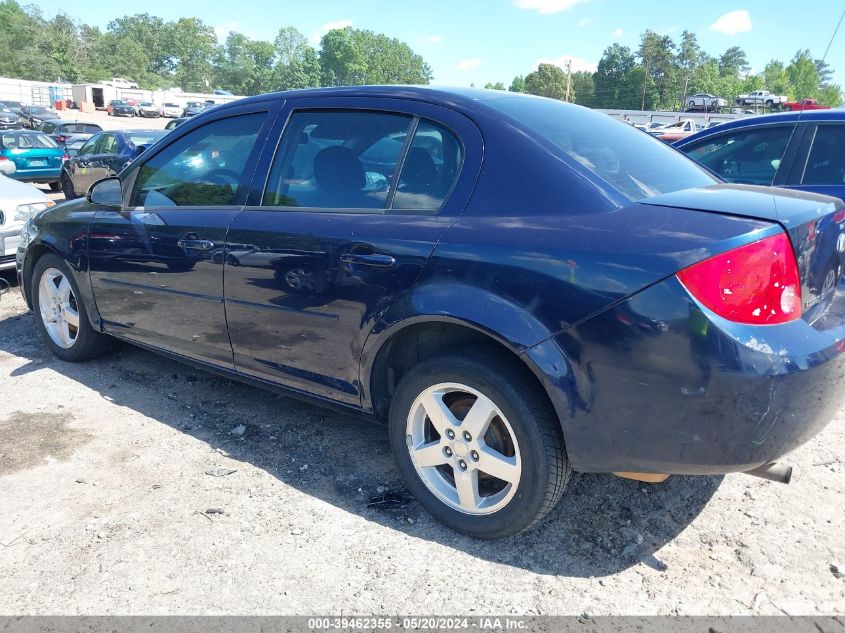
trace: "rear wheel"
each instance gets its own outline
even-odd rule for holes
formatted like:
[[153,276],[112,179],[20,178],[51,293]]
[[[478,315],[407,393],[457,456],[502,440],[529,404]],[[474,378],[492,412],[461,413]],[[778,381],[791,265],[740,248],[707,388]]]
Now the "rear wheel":
[[410,370],[401,381],[391,403],[389,425],[391,445],[400,471],[409,489],[433,516],[451,528],[475,537],[498,538],[515,534],[532,526],[554,507],[562,494],[571,473],[558,421],[545,395],[518,364],[508,358],[479,349],[467,348],[460,353],[445,355],[424,361]]
[[73,362],[86,360],[99,356],[109,350],[111,342],[108,336],[94,330],[91,326],[77,286],[64,261],[52,254],[42,256],[36,263],[31,280],[32,301],[38,329],[42,337],[55,355],[63,360]]

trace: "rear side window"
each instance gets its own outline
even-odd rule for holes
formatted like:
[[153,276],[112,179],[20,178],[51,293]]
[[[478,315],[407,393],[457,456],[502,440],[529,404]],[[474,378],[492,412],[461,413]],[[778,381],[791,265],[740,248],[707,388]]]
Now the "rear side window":
[[718,181],[667,145],[630,125],[617,121],[602,113],[554,100],[512,95],[497,96],[485,99],[483,103],[505,114],[519,127],[527,128],[550,143],[566,155],[613,186],[617,191],[632,201],[683,189],[713,184]]
[[731,131],[705,139],[681,148],[689,157],[699,162],[729,182],[742,184],[771,185],[779,168],[794,126],[771,126]]
[[103,135],[101,138],[97,148],[96,153],[101,154],[113,154],[118,152],[118,144],[116,138],[112,135]]
[[392,208],[400,210],[439,210],[458,177],[463,157],[461,144],[451,132],[439,124],[423,120],[418,125],[403,165],[393,203]]
[[384,210],[413,119],[409,116],[400,114],[360,111],[300,111],[292,115],[274,160],[264,197],[264,206],[302,207],[314,209],[347,209]]
[[840,185],[845,184],[845,125],[819,125],[816,131],[801,184],[814,185]]
[[196,129],[172,143],[141,166],[136,181],[132,199],[132,206],[214,206],[234,204],[237,192],[247,163],[255,147],[259,132],[266,116],[263,112],[225,118],[208,123]]

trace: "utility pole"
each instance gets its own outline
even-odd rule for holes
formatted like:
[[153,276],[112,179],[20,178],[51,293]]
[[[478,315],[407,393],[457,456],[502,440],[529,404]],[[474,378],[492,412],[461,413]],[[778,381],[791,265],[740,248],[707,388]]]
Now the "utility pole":
[[646,93],[646,89],[648,78],[649,66],[648,61],[646,61],[645,70],[644,82],[643,87],[641,110],[644,110],[645,99]]
[[567,62],[567,81],[565,101],[570,102],[571,80],[571,57]]

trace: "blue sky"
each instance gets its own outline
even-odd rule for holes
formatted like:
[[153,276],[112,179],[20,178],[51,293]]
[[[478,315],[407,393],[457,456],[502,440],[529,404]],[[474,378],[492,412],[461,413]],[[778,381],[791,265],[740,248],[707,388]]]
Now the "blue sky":
[[[35,3],[49,16],[64,11],[92,25],[104,27],[112,19],[128,13],[147,12],[169,20],[193,14],[214,27],[223,39],[228,30],[237,30],[253,38],[272,40],[280,26],[292,25],[316,41],[328,28],[349,25],[381,32],[404,41],[424,57],[434,70],[434,83],[450,85],[482,85],[488,81],[509,83],[514,76],[532,71],[540,60],[562,64],[571,57],[574,69],[594,69],[604,48],[615,41],[635,49],[640,35],[647,27],[677,38],[684,29],[696,32],[704,49],[715,56],[734,44],[743,47],[754,70],[760,70],[772,57],[787,62],[798,48],[809,48],[814,57],[821,57],[845,6],[841,0],[813,0],[805,4],[791,0],[732,2],[713,0],[699,3],[658,0],[634,2],[623,0],[429,0],[422,2],[371,0],[248,0],[244,3],[216,2],[177,3],[170,0],[145,0],[143,4],[90,2],[68,4],[66,0],[43,0]],[[835,82],[845,84],[845,28],[843,24],[826,58],[835,71]]]

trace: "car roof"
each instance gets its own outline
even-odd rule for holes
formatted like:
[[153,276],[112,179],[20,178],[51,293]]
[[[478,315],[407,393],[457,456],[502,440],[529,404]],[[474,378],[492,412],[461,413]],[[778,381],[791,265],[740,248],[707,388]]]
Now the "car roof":
[[845,109],[831,109],[829,110],[808,110],[801,112],[794,112],[776,113],[747,117],[726,122],[716,127],[707,129],[680,140],[672,145],[680,147],[715,134],[721,134],[729,130],[767,124],[807,122],[845,121]]

